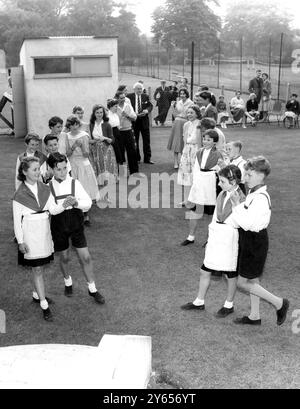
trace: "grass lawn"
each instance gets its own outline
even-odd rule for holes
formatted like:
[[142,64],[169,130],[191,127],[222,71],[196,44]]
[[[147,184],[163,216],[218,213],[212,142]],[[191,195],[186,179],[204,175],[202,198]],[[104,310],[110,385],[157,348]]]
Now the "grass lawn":
[[[228,141],[241,139],[244,143],[243,157],[264,153],[270,160],[273,168],[268,183],[272,201],[272,218],[269,230],[270,248],[263,283],[271,292],[290,298],[291,306],[287,320],[281,328],[276,325],[276,313],[270,305],[261,302],[262,327],[242,327],[232,324],[233,317],[249,312],[249,297],[237,292],[235,303],[235,313],[223,320],[214,319],[214,314],[224,301],[226,283],[213,281],[207,297],[206,311],[181,311],[180,305],[195,298],[198,289],[199,269],[205,253],[201,245],[206,239],[208,219],[200,221],[195,244],[187,247],[179,246],[188,233],[183,209],[100,209],[94,206],[92,210],[92,227],[85,231],[94,262],[98,286],[108,300],[104,306],[96,305],[90,297],[74,253],[71,264],[74,286],[74,298],[66,298],[63,294],[63,282],[56,260],[47,271],[46,282],[48,294],[56,302],[52,308],[55,319],[53,323],[44,322],[38,306],[31,303],[31,274],[16,265],[16,246],[12,241],[13,235],[11,205],[16,157],[24,149],[22,141],[8,136],[1,136],[1,189],[0,193],[1,265],[0,308],[7,313],[7,333],[0,335],[0,346],[41,343],[60,343],[81,344],[97,346],[104,333],[148,335],[152,337],[153,370],[161,375],[160,381],[175,387],[196,388],[300,388],[300,335],[292,333],[293,310],[300,308],[299,291],[300,285],[299,264],[299,184],[300,130],[288,130],[272,125],[260,125],[246,130],[238,128],[224,130]],[[141,171],[150,176],[150,172],[172,172],[172,155],[166,149],[170,128],[152,128],[153,166],[141,164]]]

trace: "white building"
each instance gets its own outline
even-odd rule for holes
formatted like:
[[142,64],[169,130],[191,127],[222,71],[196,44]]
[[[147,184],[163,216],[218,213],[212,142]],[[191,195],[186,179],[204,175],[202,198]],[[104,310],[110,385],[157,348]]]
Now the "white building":
[[20,64],[23,68],[26,113],[27,121],[27,131],[34,131],[42,137],[49,132],[48,123],[49,117],[58,116],[65,120],[72,112],[72,108],[76,105],[82,106],[85,110],[85,121],[88,121],[94,104],[102,104],[106,106],[107,99],[113,97],[118,85],[118,68],[117,37],[87,37],[55,37],[29,38],[24,40],[20,52]]

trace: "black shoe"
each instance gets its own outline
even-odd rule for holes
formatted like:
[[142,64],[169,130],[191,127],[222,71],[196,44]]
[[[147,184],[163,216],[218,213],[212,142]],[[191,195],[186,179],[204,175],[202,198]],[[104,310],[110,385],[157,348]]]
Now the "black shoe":
[[216,316],[216,318],[224,318],[230,314],[234,312],[234,308],[233,307],[231,308],[222,307],[221,309],[217,311]]
[[65,286],[64,293],[64,295],[68,297],[72,297],[73,293],[73,289],[72,285],[70,286]]
[[192,240],[192,241],[187,239],[185,240],[181,243],[181,246],[186,246],[190,244],[193,244],[194,242],[194,240]]
[[288,309],[289,309],[289,301],[287,299],[283,299],[283,303],[281,308],[276,312],[277,314],[277,325],[282,325],[284,322],[286,318]]
[[43,310],[43,316],[46,321],[53,321],[53,316],[49,308],[45,309],[45,311],[43,308],[42,312]]
[[148,161],[144,161],[145,164],[154,164],[156,163],[151,160]]
[[204,304],[199,306],[194,305],[192,302],[189,302],[185,304],[180,307],[183,310],[205,310],[205,306]]
[[253,320],[246,316],[244,316],[240,318],[236,318],[235,320],[232,321],[236,324],[242,324],[257,325],[261,325],[261,319]]
[[[50,304],[54,304],[54,302],[51,298],[47,297],[45,297],[45,298],[49,305]],[[32,301],[35,303],[40,303],[40,299],[35,299],[37,298],[32,297]]]
[[93,297],[94,297],[96,303],[103,304],[105,303],[105,299],[98,291],[94,293],[91,293],[89,290],[89,295]]
[[154,119],[155,124],[158,126],[158,122],[157,119]]

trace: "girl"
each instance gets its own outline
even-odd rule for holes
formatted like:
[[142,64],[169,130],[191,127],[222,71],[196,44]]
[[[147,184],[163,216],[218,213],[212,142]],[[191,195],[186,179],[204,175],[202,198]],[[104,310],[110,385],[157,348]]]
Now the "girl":
[[[216,171],[219,171],[218,161],[222,158],[222,154],[215,148],[218,141],[218,133],[214,130],[206,130],[203,135],[203,148],[197,152],[195,163],[193,169],[193,183],[188,197],[188,201],[186,205],[187,208],[191,209],[190,214],[185,216],[189,219],[189,235],[185,241],[180,244],[184,246],[194,243],[196,227],[197,227],[198,219],[202,217],[204,209],[204,205],[208,205],[211,207],[215,206],[216,202]],[[213,215],[213,211],[209,213]]]
[[200,116],[201,116],[199,107],[195,105],[191,105],[187,110],[187,116],[188,122],[185,123],[183,129],[183,138],[185,143],[180,163],[178,174],[178,178],[177,183],[184,186],[185,189],[184,200],[180,205],[185,205],[192,183],[192,172],[196,157],[196,154],[200,147],[201,143],[201,138],[199,126],[200,124]]
[[228,121],[229,117],[227,110],[227,108],[226,103],[224,99],[225,99],[223,95],[219,95],[219,100],[216,106],[216,107],[218,114],[218,121],[216,122],[220,123],[221,128],[227,128],[227,126],[226,122]]
[[250,119],[252,127],[253,126],[255,126],[257,121],[259,118],[258,104],[255,93],[251,93],[249,96],[249,98],[246,104],[246,110],[245,115]]
[[187,89],[183,88],[179,90],[179,100],[175,102],[174,107],[174,113],[175,119],[173,123],[171,132],[167,146],[167,150],[172,150],[174,153],[174,168],[178,170],[179,164],[179,154],[181,154],[183,147],[183,127],[187,119],[187,110],[192,104],[193,106],[193,101],[189,97],[189,93]]
[[90,156],[98,183],[101,186],[105,184],[110,176],[113,176],[116,180],[118,173],[118,169],[114,150],[112,144],[114,140],[112,128],[108,121],[104,106],[97,104],[93,108],[90,120],[90,126],[89,124],[91,140],[89,141],[90,145]]
[[[46,155],[45,155],[41,152],[40,151],[40,138],[38,134],[31,132],[26,135],[24,140],[26,145],[26,149],[24,153],[19,154],[17,159],[16,166],[15,186],[15,190],[17,190],[21,183],[19,177],[18,179],[19,171],[19,167],[21,162],[23,158],[28,157],[35,157],[39,159],[41,166],[46,160]],[[40,176],[40,180],[42,181],[42,179]]]
[[240,169],[234,165],[228,165],[219,171],[219,184],[222,190],[217,199],[217,204],[214,213],[212,221],[208,227],[208,239],[205,251],[205,256],[203,264],[200,270],[200,279],[198,296],[195,300],[180,307],[185,310],[190,310],[194,309],[201,310],[205,310],[205,296],[210,283],[211,275],[219,277],[224,274],[227,280],[227,296],[223,307],[215,314],[219,318],[223,318],[234,311],[233,305],[233,301],[236,290],[237,284],[238,236],[238,229],[232,218],[232,206],[230,198],[231,192],[235,192],[239,196],[241,203],[245,197],[239,187],[241,176]]
[[271,213],[271,207],[270,198],[265,183],[265,179],[270,173],[271,169],[269,161],[264,156],[258,156],[247,160],[245,167],[245,181],[249,189],[244,205],[235,191],[231,193],[232,208],[232,217],[234,221],[240,228],[239,244],[240,248],[238,266],[238,287],[244,291],[250,293],[251,312],[249,316],[244,316],[235,320],[235,324],[240,324],[261,325],[259,306],[260,298],[270,303],[275,307],[277,315],[277,325],[281,325],[285,321],[289,305],[289,301],[274,295],[263,288],[260,284],[259,279],[262,274],[268,251],[268,238],[267,227],[270,221]]
[[34,157],[24,157],[21,162],[18,171],[18,178],[21,183],[13,198],[13,212],[15,236],[18,243],[18,264],[25,266],[31,267],[32,271],[35,290],[33,294],[34,301],[39,302],[43,312],[44,319],[49,321],[52,320],[52,314],[47,303],[51,301],[45,297],[45,288],[43,275],[44,265],[48,264],[53,258],[53,244],[50,230],[49,217],[49,213],[54,214],[61,213],[68,204],[68,199],[64,200],[59,206],[55,204],[54,200],[50,194],[50,190],[48,186],[39,181],[40,175],[40,163],[38,158]]
[[[68,142],[70,149],[68,153],[72,171],[72,177],[79,180],[82,185],[92,200],[98,201],[100,197],[96,177],[89,159],[89,138],[87,133],[79,129],[81,124],[78,118],[74,114],[73,116],[68,117],[66,123],[66,127],[69,131],[67,134],[68,138]],[[84,224],[90,227],[90,222],[88,212],[84,213],[85,219]]]
[[118,101],[117,99],[110,99],[107,103],[109,124],[111,125],[113,134],[113,142],[112,144],[114,149],[117,162],[120,166],[123,162],[125,162],[125,158],[122,157],[122,154],[120,142],[120,119],[117,113]]
[[80,106],[74,106],[72,112],[73,115],[77,116],[81,123],[81,125],[80,129],[88,133],[89,131],[89,123],[83,121],[84,111],[84,109]]
[[218,113],[216,107],[216,99],[214,95],[210,92],[208,91],[204,91],[199,94],[199,102],[202,106],[201,111],[202,118],[212,118],[217,122],[218,117]]

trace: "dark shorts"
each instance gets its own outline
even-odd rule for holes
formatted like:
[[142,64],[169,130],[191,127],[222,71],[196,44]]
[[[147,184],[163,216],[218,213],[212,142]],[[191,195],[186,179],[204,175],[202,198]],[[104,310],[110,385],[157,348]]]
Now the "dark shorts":
[[222,275],[227,275],[227,276],[229,279],[234,278],[238,276],[238,272],[236,271],[224,271],[214,270],[207,267],[203,264],[201,267],[202,270],[209,272],[215,277],[222,277]]
[[264,229],[259,232],[244,231],[243,229],[239,229],[239,249],[238,264],[237,271],[240,276],[248,279],[252,279],[260,277],[262,275],[268,251],[268,234],[266,229]]
[[73,247],[78,248],[83,248],[87,247],[87,242],[84,233],[84,217],[82,211],[78,209],[72,209],[70,210],[66,210],[62,213],[51,217],[51,229],[52,237],[54,244],[54,248],[55,252],[64,251],[68,249],[71,241]]

